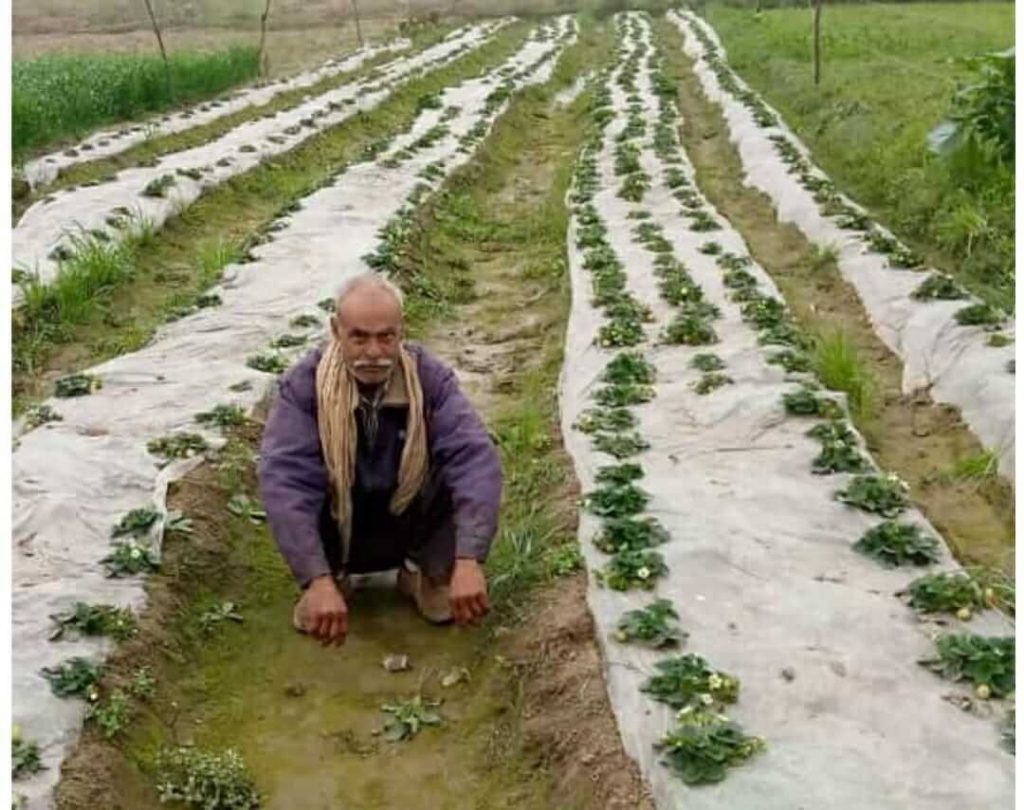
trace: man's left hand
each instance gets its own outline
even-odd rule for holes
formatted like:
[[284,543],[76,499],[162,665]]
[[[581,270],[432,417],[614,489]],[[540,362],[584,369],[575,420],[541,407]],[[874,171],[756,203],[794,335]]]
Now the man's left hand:
[[449,588],[449,597],[454,620],[461,625],[477,622],[483,618],[489,610],[486,581],[483,571],[478,561],[474,559],[463,558],[456,560]]

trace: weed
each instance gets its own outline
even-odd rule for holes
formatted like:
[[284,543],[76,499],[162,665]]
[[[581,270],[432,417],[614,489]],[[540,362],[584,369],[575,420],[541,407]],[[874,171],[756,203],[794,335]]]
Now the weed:
[[546,560],[548,575],[554,577],[564,577],[582,569],[584,562],[578,546],[571,543],[567,543],[551,548],[545,556]]
[[822,247],[816,244],[811,244],[808,250],[806,261],[808,268],[815,273],[819,273],[836,267],[839,256],[838,248],[833,245]]
[[226,621],[240,623],[244,621],[243,617],[238,611],[234,602],[226,601],[212,607],[201,614],[198,621],[200,631],[208,636],[221,624]]
[[616,639],[624,643],[634,641],[653,649],[659,649],[678,646],[688,636],[677,627],[678,615],[669,600],[657,599],[645,608],[626,612],[620,619],[617,625]]
[[122,689],[115,689],[105,701],[99,701],[89,704],[87,711],[86,718],[97,726],[99,733],[107,740],[112,739],[125,730],[132,720],[134,713],[129,696]]
[[267,513],[254,501],[248,495],[241,493],[237,493],[228,501],[227,508],[230,513],[236,516],[247,520],[255,525],[258,525],[265,522],[267,518]]
[[875,559],[888,567],[894,567],[906,565],[928,565],[939,561],[939,543],[935,537],[924,532],[919,526],[911,524],[902,524],[888,520],[867,531],[854,545],[855,550]]
[[425,726],[440,726],[443,721],[441,716],[436,710],[441,702],[425,700],[418,695],[410,699],[400,700],[391,704],[386,704],[381,707],[381,711],[389,715],[383,730],[385,739],[394,742],[399,742],[411,739]]
[[987,637],[970,634],[948,634],[938,638],[936,642],[937,657],[920,661],[921,665],[954,682],[967,680],[973,683],[980,698],[985,699],[990,696],[1003,697],[1013,692],[1015,687],[1015,639],[1011,637]]

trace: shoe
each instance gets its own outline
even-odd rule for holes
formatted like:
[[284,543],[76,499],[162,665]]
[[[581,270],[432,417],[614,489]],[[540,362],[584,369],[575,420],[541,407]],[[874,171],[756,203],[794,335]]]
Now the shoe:
[[449,588],[447,584],[436,585],[427,578],[412,561],[407,561],[399,570],[397,581],[397,588],[402,595],[412,600],[421,614],[430,622],[436,624],[445,624],[453,621],[449,599]]

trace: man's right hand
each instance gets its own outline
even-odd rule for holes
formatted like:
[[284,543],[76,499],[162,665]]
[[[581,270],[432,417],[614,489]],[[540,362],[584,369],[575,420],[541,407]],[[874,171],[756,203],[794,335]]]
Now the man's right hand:
[[306,616],[307,630],[310,634],[319,639],[324,646],[334,644],[338,646],[344,643],[347,632],[348,609],[342,594],[331,576],[323,576],[315,579],[310,583],[306,596]]

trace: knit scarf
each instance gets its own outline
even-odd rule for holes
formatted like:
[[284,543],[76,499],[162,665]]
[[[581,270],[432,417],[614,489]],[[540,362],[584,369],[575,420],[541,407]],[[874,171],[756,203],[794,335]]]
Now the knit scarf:
[[[360,403],[358,384],[349,372],[342,357],[341,347],[337,340],[332,339],[325,350],[316,370],[319,438],[331,485],[332,501],[332,514],[337,523],[342,545],[342,566],[348,565],[351,538],[352,510],[351,489],[355,482],[356,459],[358,440],[356,413]],[[394,515],[401,514],[412,502],[422,487],[428,472],[428,454],[422,390],[415,357],[403,346],[400,350],[395,369],[385,386],[391,387],[396,373],[401,373],[408,402],[408,411],[405,442],[401,456],[397,486],[388,507]]]

